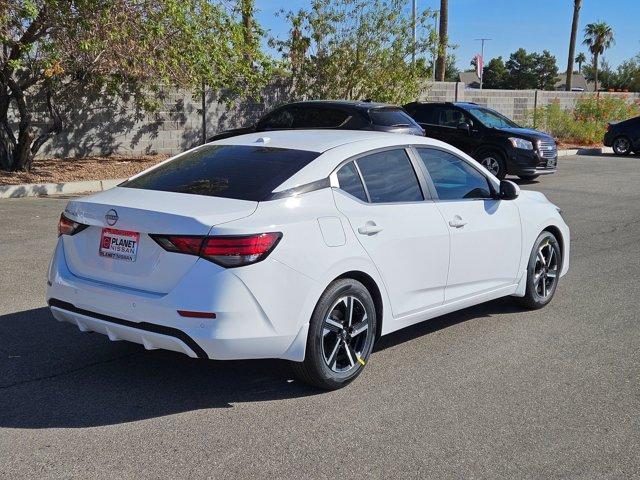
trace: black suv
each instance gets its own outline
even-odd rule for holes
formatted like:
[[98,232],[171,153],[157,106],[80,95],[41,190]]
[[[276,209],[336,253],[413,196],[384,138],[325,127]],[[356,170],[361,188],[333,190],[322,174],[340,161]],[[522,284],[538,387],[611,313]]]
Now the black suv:
[[522,128],[502,114],[488,108],[472,103],[428,103],[414,102],[404,106],[405,110],[425,129],[426,136],[440,140],[453,145],[474,158],[497,177],[502,180],[507,174],[516,175],[525,180],[531,180],[541,175],[555,173],[557,164],[557,149],[554,139],[546,134],[535,130]]
[[370,130],[411,134],[423,136],[424,131],[402,108],[390,105],[365,101],[318,101],[305,101],[286,104],[275,109],[265,115],[254,125],[242,128],[224,131],[213,136],[207,140],[212,141],[248,133],[273,130],[294,129],[333,129]]
[[608,123],[606,132],[604,138],[604,146],[613,147],[615,155],[629,155],[631,152],[640,153],[640,117],[635,117],[624,121]]

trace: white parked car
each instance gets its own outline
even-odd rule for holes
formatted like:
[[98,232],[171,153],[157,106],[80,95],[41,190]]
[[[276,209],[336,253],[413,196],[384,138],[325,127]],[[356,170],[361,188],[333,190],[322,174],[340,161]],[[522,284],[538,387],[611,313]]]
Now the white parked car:
[[291,361],[301,379],[325,389],[340,388],[360,374],[378,337],[421,321],[499,297],[512,296],[526,307],[539,308],[549,303],[569,263],[569,230],[556,207],[540,193],[520,190],[513,182],[499,181],[467,155],[444,143],[423,137],[375,132],[313,130],[258,133],[225,139],[192,149],[127,180],[116,188],[69,202],[59,222],[60,235],[48,274],[47,300],[56,319],[76,324],[82,330],[104,333],[112,340],[128,340],[152,349],[167,349],[206,359],[282,358]]

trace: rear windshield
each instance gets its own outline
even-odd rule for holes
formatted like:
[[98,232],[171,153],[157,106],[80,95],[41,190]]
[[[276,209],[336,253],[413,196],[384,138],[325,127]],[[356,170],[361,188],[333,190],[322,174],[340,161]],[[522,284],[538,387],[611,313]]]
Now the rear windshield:
[[274,189],[317,157],[320,153],[307,151],[256,146],[222,145],[205,145],[164,164],[138,177],[123,183],[121,187],[192,194],[255,201],[265,200]]
[[401,127],[416,126],[415,121],[404,111],[400,109],[376,109],[369,112],[372,121],[375,125],[386,126],[396,126]]

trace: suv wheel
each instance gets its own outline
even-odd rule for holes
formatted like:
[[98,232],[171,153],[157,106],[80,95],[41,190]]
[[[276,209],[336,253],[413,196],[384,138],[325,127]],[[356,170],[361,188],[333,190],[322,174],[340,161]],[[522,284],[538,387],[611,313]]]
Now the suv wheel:
[[500,180],[504,179],[506,175],[506,163],[503,157],[500,153],[491,151],[479,154],[479,163],[482,165]]
[[613,142],[613,150],[616,155],[627,155],[631,153],[631,143],[628,137],[624,136],[618,136]]
[[297,377],[304,382],[323,389],[330,390],[341,388],[356,378],[362,371],[371,353],[376,333],[376,313],[374,303],[368,290],[358,281],[351,279],[341,279],[332,283],[322,295],[312,315],[310,322],[305,358],[303,362],[293,362],[293,370]]

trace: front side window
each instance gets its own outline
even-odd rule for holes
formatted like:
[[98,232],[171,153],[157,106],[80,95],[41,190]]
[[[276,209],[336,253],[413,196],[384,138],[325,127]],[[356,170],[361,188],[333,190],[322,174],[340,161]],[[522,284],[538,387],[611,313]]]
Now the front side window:
[[474,199],[492,198],[491,188],[486,177],[467,162],[452,154],[441,150],[418,148],[417,151],[435,186],[439,199],[444,200],[451,200]]
[[225,145],[206,145],[184,154],[148,172],[121,184],[122,187],[210,196],[255,201],[265,200],[274,189],[320,155],[318,152],[257,146]]
[[359,175],[353,162],[350,162],[339,169],[337,173],[338,182],[341,189],[362,201],[367,202],[367,197]]
[[407,202],[420,201],[424,199],[417,177],[407,153],[404,149],[398,149],[379,152],[361,157],[356,161],[370,196],[371,202],[375,203],[396,202]]
[[438,112],[437,117],[437,124],[443,126],[456,128],[460,123],[468,123],[467,117],[465,116],[463,112],[456,108],[445,107],[441,107]]

